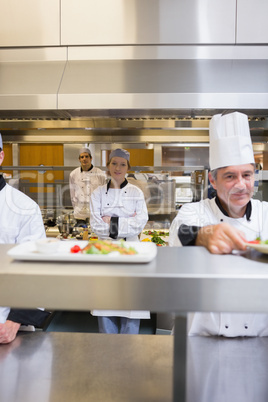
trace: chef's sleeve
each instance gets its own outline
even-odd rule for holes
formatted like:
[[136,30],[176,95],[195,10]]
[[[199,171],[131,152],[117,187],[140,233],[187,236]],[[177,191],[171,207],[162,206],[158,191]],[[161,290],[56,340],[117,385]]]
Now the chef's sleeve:
[[37,309],[11,309],[7,319],[11,321],[16,322],[22,325],[32,325],[38,328],[42,328],[50,317],[51,313],[43,310]]
[[198,226],[190,226],[183,224],[182,223],[179,227],[178,232],[178,237],[181,242],[182,245],[185,246],[190,246],[195,245],[196,240],[197,238],[198,232],[200,229],[200,227]]

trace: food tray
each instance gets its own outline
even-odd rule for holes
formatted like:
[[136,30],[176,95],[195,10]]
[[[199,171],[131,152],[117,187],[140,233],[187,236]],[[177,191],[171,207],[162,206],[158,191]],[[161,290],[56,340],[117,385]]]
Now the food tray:
[[64,262],[62,261],[71,262],[94,262],[117,263],[144,263],[152,261],[156,257],[157,251],[157,246],[153,243],[131,242],[126,242],[126,247],[134,247],[138,253],[133,255],[122,255],[118,253],[113,253],[104,255],[96,254],[91,254],[71,253],[70,250],[74,245],[79,245],[81,249],[88,244],[88,241],[81,241],[72,240],[68,241],[59,241],[59,248],[55,253],[44,254],[37,252],[35,242],[28,242],[21,244],[15,246],[8,251],[8,255],[17,260],[28,261],[54,261]]

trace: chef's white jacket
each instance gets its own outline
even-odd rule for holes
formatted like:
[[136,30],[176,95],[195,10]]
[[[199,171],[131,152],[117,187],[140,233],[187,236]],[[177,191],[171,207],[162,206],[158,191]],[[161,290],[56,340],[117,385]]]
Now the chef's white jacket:
[[129,183],[125,187],[118,189],[110,188],[106,185],[97,188],[92,194],[90,204],[91,213],[90,222],[91,228],[100,238],[105,239],[109,238],[110,226],[102,220],[102,216],[119,217],[118,228],[118,239],[124,238],[129,241],[137,241],[139,235],[148,221],[148,213],[146,204],[143,193],[139,188]]
[[187,344],[187,402],[250,402],[254,401],[267,402],[267,383],[266,374],[268,369],[267,342],[266,338],[242,338],[228,339],[213,337],[189,337]]
[[[21,243],[46,237],[41,212],[39,206],[30,198],[23,193],[7,184],[0,190],[0,244],[8,244]],[[9,313],[9,308],[0,307],[0,322],[4,323]]]
[[[90,204],[91,213],[90,218],[90,225],[92,230],[102,239],[108,239],[113,240],[109,237],[110,225],[101,220],[103,216],[119,217],[118,224],[118,240],[123,238],[127,241],[139,241],[138,236],[148,221],[148,215],[147,208],[143,193],[139,188],[129,183],[121,189],[116,189],[110,188],[106,185],[97,188],[92,194]],[[149,311],[104,310],[93,310],[91,314],[99,316],[113,316],[146,319],[151,317]]]
[[74,209],[74,217],[77,219],[85,219],[90,217],[90,209],[89,205],[92,192],[99,186],[104,185],[106,181],[106,175],[101,169],[94,167],[88,171],[82,171],[80,166],[71,172],[69,177],[70,193],[72,205]]
[[[170,228],[169,246],[182,246],[178,236],[178,230],[181,224],[201,227],[226,222],[243,232],[248,241],[255,240],[259,235],[263,239],[268,239],[268,203],[257,200],[251,200],[252,209],[249,221],[246,216],[236,219],[226,216],[219,208],[214,199],[206,199],[199,202],[184,204],[179,211]],[[188,323],[189,335],[220,335],[228,337],[245,336],[268,336],[268,314],[216,313],[192,313],[188,315]]]

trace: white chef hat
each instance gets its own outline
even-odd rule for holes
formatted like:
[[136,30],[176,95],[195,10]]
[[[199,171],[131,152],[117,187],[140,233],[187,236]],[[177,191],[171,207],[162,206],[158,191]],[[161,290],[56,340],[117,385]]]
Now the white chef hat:
[[0,147],[3,151],[3,143],[1,133],[0,134]]
[[86,147],[82,147],[84,148],[80,148],[79,151],[79,156],[83,153],[88,153],[90,156],[91,158],[92,156],[90,149]]
[[218,114],[213,116],[210,122],[209,130],[210,140],[210,148],[209,157],[210,169],[213,170],[221,167],[246,164],[251,163],[255,163],[254,156],[247,115],[239,112],[234,112],[224,115]]
[[128,162],[130,158],[130,153],[126,150],[119,148],[118,148],[114,150],[110,153],[109,160],[109,161],[114,157],[120,157],[125,158]]

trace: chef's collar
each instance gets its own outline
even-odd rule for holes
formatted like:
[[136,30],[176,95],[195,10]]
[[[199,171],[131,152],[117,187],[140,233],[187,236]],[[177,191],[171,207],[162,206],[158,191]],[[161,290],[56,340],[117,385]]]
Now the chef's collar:
[[[252,210],[252,206],[251,201],[249,201],[246,207],[246,213],[245,211],[246,218],[249,222],[251,216]],[[225,216],[229,217],[228,213],[227,212],[223,207],[217,195],[215,201],[218,207]]]
[[3,176],[1,174],[0,177],[0,191],[5,187],[6,183],[6,182]]
[[[93,165],[91,165],[91,167],[86,171],[89,171],[93,169]],[[82,167],[80,168],[81,170],[81,174],[83,172]]]
[[[125,187],[128,183],[127,179],[126,178],[122,184],[121,182],[120,189],[121,189]],[[111,185],[111,179],[110,179],[107,184],[107,191],[108,191]]]

